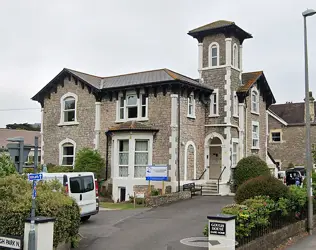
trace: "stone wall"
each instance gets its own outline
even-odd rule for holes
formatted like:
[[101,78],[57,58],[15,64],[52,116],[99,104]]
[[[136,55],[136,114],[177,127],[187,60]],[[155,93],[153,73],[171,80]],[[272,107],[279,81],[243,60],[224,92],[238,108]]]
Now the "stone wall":
[[145,203],[147,207],[155,207],[170,203],[175,202],[181,200],[191,199],[191,191],[182,191],[180,192],[174,193],[158,196],[150,196],[145,198]]
[[[283,228],[263,236],[243,246],[237,248],[237,249],[242,250],[264,249],[273,249],[286,241],[290,238],[295,236],[306,231],[306,220],[302,220],[302,221],[297,222],[284,227]],[[314,220],[314,226],[316,222],[316,216],[315,214],[313,218]]]
[[[286,169],[289,163],[293,163],[295,165],[305,165],[305,157],[306,147],[305,143],[306,131],[304,125],[290,126],[284,126],[278,121],[274,118],[269,115],[269,132],[268,145],[269,151],[273,157],[276,161],[280,161],[282,169]],[[282,135],[281,142],[271,142],[270,131],[274,129],[281,129]],[[316,143],[316,126],[311,126],[311,143],[314,144]]]
[[[43,145],[44,153],[44,161],[46,164],[51,163],[56,165],[60,164],[59,159],[59,143],[67,138],[75,141],[76,145],[76,152],[84,147],[94,147],[95,106],[95,97],[89,93],[86,87],[82,88],[81,84],[75,84],[74,79],[65,78],[63,87],[60,83],[57,87],[57,91],[50,94],[50,98],[46,97],[44,101],[44,116],[43,125],[44,147]],[[78,96],[77,109],[77,118],[78,124],[76,125],[59,126],[61,113],[61,97],[68,92],[76,94]]]
[[[262,160],[266,161],[266,154],[267,150],[266,145],[266,138],[267,140],[266,133],[266,104],[263,100],[262,94],[258,93],[260,94],[259,105],[259,114],[260,115],[251,113],[251,95],[249,95],[246,99],[246,108],[247,106],[246,113],[246,126],[245,131],[247,140],[246,143],[246,156],[253,155],[258,155]],[[259,122],[259,149],[252,149],[252,121],[256,121]]]

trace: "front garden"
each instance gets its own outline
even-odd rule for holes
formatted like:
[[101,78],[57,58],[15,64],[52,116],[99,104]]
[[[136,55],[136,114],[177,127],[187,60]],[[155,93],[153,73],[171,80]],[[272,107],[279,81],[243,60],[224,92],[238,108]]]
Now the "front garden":
[[[227,214],[236,215],[236,240],[238,244],[237,248],[245,245],[263,236],[297,222],[305,219],[307,212],[307,191],[305,185],[302,187],[293,186],[287,187],[279,180],[271,176],[268,168],[266,164],[256,156],[251,156],[241,160],[236,167],[234,174],[234,178],[235,182],[233,187],[236,191],[235,204],[228,205],[222,208],[222,213]],[[208,229],[206,224],[203,234],[208,237]],[[314,202],[314,210],[316,203]]]

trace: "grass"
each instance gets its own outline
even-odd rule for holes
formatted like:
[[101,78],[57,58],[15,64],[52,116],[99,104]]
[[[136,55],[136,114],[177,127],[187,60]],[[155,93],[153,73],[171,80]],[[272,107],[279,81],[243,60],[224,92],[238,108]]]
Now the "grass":
[[[133,203],[123,202],[125,203],[120,203],[104,202],[100,202],[100,207],[105,208],[114,209],[123,210],[134,209],[134,205]],[[135,207],[136,208],[144,208],[144,205],[140,205],[136,204]]]

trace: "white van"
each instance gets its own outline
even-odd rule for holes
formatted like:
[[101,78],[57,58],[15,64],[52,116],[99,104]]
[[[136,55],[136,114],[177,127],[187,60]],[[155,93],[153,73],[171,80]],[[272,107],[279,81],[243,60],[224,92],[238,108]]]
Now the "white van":
[[97,181],[94,177],[94,174],[91,172],[75,172],[71,173],[43,173],[43,180],[47,181],[56,179],[60,181],[66,189],[67,194],[71,197],[74,198],[79,206],[80,210],[81,220],[85,221],[89,219],[91,215],[96,215],[99,211],[99,207],[98,186]]

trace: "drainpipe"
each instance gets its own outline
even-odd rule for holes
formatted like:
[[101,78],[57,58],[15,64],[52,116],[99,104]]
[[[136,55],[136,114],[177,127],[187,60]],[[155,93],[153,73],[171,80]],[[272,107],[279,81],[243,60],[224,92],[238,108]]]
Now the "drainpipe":
[[179,84],[178,99],[178,143],[177,160],[177,170],[178,186],[178,192],[180,192],[180,101],[181,91],[181,87]]
[[[247,110],[248,112],[247,106],[247,102],[245,102],[245,111],[244,109],[245,115],[245,126],[244,130],[245,134],[245,152],[244,156],[246,157],[248,156],[247,152],[248,146],[248,141],[247,139],[248,135],[247,130],[248,132],[248,128],[247,125],[248,127],[247,118],[248,118],[247,113],[248,113]],[[252,131],[252,126],[251,129]]]
[[109,133],[111,132],[106,132],[106,167],[105,180],[109,179],[108,178],[108,166],[109,160],[108,161],[109,156],[108,158],[109,154],[109,141],[110,137]]

